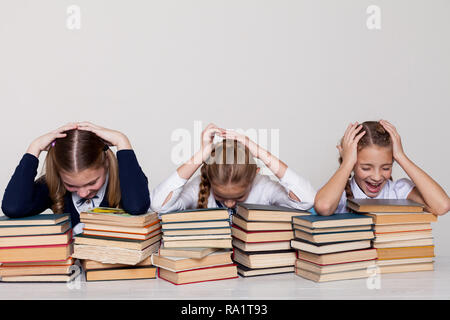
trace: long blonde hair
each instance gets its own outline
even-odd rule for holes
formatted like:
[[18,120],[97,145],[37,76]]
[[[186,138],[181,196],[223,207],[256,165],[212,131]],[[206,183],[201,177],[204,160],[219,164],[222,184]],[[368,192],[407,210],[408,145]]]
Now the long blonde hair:
[[45,174],[42,178],[46,183],[49,189],[49,195],[53,203],[51,208],[54,213],[64,213],[64,197],[66,190],[59,174],[61,170],[72,173],[76,173],[89,168],[98,168],[103,167],[108,170],[109,175],[108,188],[107,190],[109,207],[118,207],[121,199],[118,165],[117,159],[113,152],[106,146],[105,142],[93,133],[81,130],[71,130],[66,132],[67,136],[56,140],[54,144],[50,149],[45,160]]
[[207,208],[210,192],[211,184],[222,185],[226,185],[230,183],[237,184],[248,184],[252,183],[257,173],[257,166],[255,161],[250,154],[249,149],[237,141],[224,139],[216,145],[212,151],[210,156],[201,167],[201,179],[197,207],[200,208]]

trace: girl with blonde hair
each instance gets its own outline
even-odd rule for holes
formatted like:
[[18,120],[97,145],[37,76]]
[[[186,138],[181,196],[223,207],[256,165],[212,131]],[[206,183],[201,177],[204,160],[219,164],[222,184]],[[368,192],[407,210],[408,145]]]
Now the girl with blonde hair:
[[[230,213],[234,213],[237,204],[245,202],[254,204],[275,205],[307,210],[313,206],[315,191],[310,182],[297,174],[284,163],[276,157],[245,136],[233,131],[220,128],[213,124],[209,124],[202,133],[201,149],[151,192],[152,202],[152,210],[161,213],[198,208],[211,208],[224,207],[228,208]],[[259,174],[259,170],[253,157],[260,159],[274,174],[279,180],[275,181],[266,175]],[[216,135],[224,140],[214,145],[213,140]],[[200,175],[192,177],[200,167]]]
[[[78,225],[80,221],[79,213],[96,207],[110,207],[121,208],[131,214],[142,214],[148,211],[150,204],[150,199],[147,179],[139,165],[128,138],[121,132],[101,127],[88,122],[67,124],[34,140],[22,158],[11,179],[5,191],[2,204],[2,209],[5,215],[12,218],[19,218],[38,214],[50,208],[54,213],[70,213],[72,226],[75,227],[74,233],[82,233],[82,225]],[[46,172],[36,180],[39,156],[43,151],[47,151],[44,167]],[[108,147],[115,146],[117,150],[117,155]]]

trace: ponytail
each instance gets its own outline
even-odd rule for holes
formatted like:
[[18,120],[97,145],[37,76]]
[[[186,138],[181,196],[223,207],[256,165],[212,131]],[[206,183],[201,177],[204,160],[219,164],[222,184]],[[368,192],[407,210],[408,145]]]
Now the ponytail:
[[64,213],[64,197],[66,190],[64,186],[58,173],[57,165],[55,159],[55,153],[53,148],[50,149],[45,160],[45,175],[38,179],[39,180],[46,183],[48,187],[49,191],[49,196],[52,201],[51,210],[56,214],[60,214]]
[[121,200],[121,194],[119,176],[118,162],[116,157],[112,151],[108,148],[105,152],[106,156],[106,161],[109,174],[108,189],[108,201],[109,207],[118,208]]

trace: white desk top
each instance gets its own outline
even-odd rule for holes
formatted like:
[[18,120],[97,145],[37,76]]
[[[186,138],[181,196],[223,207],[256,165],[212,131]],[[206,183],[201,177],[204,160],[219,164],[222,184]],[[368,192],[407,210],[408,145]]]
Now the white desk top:
[[275,275],[207,282],[177,286],[161,279],[117,281],[84,282],[72,283],[70,288],[66,283],[0,283],[0,300],[7,299],[54,299],[58,300],[79,299],[156,299],[179,300],[188,299],[197,300],[220,299],[232,300],[237,299],[268,299],[272,300],[281,299],[367,299],[371,300],[380,299],[450,299],[450,257],[443,257],[437,256],[435,260],[435,271],[386,274],[380,275],[380,289],[369,289],[367,285],[367,279],[359,279],[317,283],[302,278],[292,273]]

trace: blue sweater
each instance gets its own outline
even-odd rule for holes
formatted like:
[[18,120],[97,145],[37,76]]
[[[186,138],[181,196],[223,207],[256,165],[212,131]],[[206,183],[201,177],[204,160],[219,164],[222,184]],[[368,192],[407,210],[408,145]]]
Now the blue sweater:
[[[39,214],[46,210],[52,206],[52,202],[49,196],[49,190],[44,178],[35,181],[39,160],[33,155],[26,153],[22,158],[6,188],[2,203],[2,209],[4,214],[11,218],[20,218]],[[146,213],[150,206],[150,198],[147,178],[139,166],[137,159],[133,150],[121,150],[116,153],[118,161],[121,196],[120,206],[128,213],[135,215]],[[72,228],[80,222],[79,214],[73,203],[71,193],[67,192],[64,198],[65,203],[64,208],[64,213],[70,213]],[[100,206],[108,208],[107,191]]]

